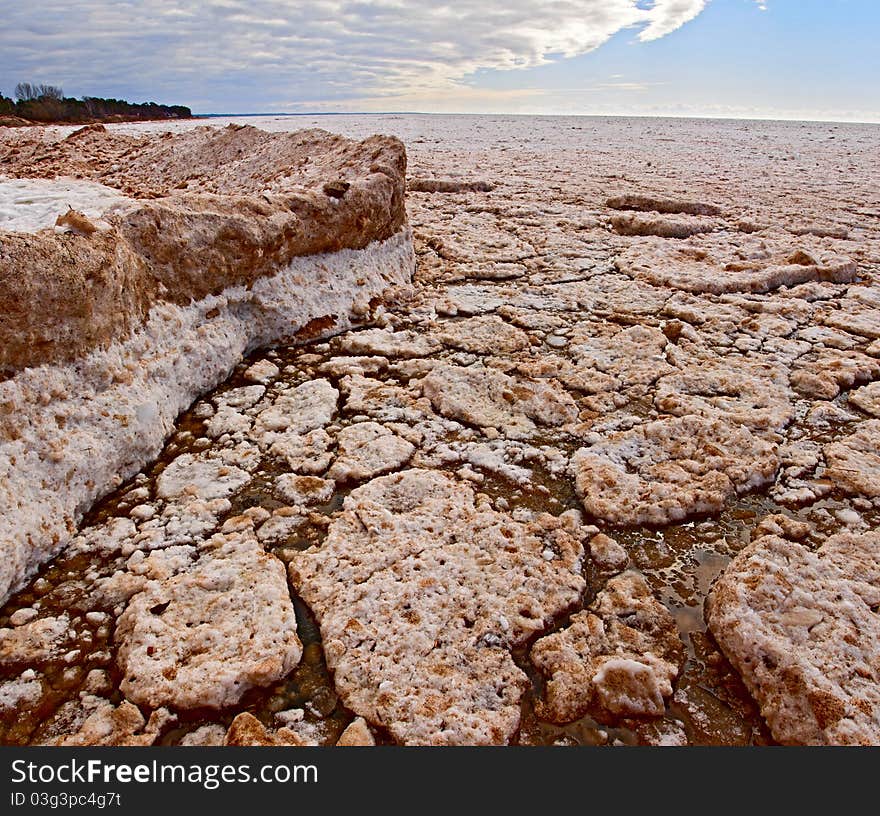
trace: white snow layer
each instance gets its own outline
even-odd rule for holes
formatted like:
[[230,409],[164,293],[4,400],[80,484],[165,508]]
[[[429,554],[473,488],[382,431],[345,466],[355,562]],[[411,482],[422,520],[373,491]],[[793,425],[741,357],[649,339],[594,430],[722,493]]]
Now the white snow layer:
[[98,183],[70,178],[46,179],[9,179],[0,176],[0,231],[33,233],[48,227],[55,227],[56,218],[72,208],[93,219],[98,219],[114,205],[132,202],[117,190]]

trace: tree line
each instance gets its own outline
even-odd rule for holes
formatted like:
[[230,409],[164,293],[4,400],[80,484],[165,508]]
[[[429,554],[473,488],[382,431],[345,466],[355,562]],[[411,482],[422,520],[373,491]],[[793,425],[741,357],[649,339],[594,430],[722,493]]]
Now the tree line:
[[64,96],[62,89],[56,86],[23,82],[15,86],[14,98],[7,98],[0,91],[0,116],[14,116],[31,122],[46,123],[71,122],[72,123],[121,120],[188,118],[193,115],[189,107],[178,105],[160,105],[154,102],[134,103],[117,99],[85,96],[79,99]]

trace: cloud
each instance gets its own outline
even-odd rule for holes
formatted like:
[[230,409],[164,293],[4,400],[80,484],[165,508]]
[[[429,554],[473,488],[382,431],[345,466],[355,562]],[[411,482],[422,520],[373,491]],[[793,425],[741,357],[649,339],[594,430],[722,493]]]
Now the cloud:
[[639,39],[644,42],[658,39],[671,33],[700,14],[706,5],[707,0],[657,0],[650,12],[650,24],[639,33]]
[[411,98],[445,94],[463,87],[462,81],[480,69],[511,70],[530,68],[596,49],[621,30],[633,28],[644,43],[667,35],[701,13],[707,0],[453,0],[226,0],[35,0],[8,5],[0,35],[0,74],[11,86],[21,79],[62,84],[69,93],[139,97],[188,102],[203,110],[255,109],[295,105],[306,107],[354,98]]

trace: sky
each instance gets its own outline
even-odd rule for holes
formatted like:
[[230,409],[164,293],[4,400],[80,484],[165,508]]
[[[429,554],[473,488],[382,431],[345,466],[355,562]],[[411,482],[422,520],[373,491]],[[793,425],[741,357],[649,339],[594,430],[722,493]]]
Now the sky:
[[99,96],[188,105],[197,113],[416,111],[428,112],[710,116],[880,122],[880,0],[452,0],[51,0],[5,0],[0,35],[0,91],[10,96],[19,81],[59,85],[68,96]]

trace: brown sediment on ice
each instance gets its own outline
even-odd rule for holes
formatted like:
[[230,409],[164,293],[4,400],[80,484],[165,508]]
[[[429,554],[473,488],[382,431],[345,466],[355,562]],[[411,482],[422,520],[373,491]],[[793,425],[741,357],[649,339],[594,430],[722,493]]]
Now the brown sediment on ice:
[[526,349],[532,343],[529,334],[494,315],[467,318],[451,323],[437,334],[438,345],[454,348],[464,351],[484,354],[491,353],[510,353]]
[[319,620],[325,653],[337,690],[348,707],[406,744],[479,744],[507,742],[517,730],[526,678],[508,651],[546,627],[553,618],[575,604],[585,585],[580,572],[584,552],[581,529],[574,518],[531,513],[515,517],[476,501],[472,488],[437,471],[413,469],[372,481],[350,493],[322,545],[295,556],[290,566],[291,582]]
[[872,419],[859,424],[853,433],[825,446],[824,451],[827,464],[827,476],[835,481],[847,492],[872,498],[880,498],[880,420]]
[[735,361],[694,359],[679,365],[684,369],[659,378],[654,403],[660,411],[678,416],[690,414],[722,417],[734,425],[743,425],[753,430],[781,430],[793,420],[794,412],[785,372],[777,366]]
[[336,744],[337,747],[367,747],[376,745],[375,739],[366,722],[362,717],[358,717],[344,730]]
[[570,623],[565,629],[538,640],[531,649],[531,660],[548,679],[544,698],[538,706],[540,715],[555,722],[567,722],[578,718],[591,709],[617,716],[656,716],[664,714],[665,702],[673,693],[673,683],[684,663],[685,650],[670,612],[655,599],[644,578],[636,572],[627,572],[610,579],[589,609],[572,616]]
[[756,239],[745,236],[734,242],[730,237],[700,236],[671,244],[660,238],[651,238],[633,244],[623,251],[616,262],[620,272],[656,285],[697,293],[768,292],[775,289],[816,281],[846,283],[857,279],[857,267],[854,261],[814,242],[807,249],[784,239]]
[[721,209],[716,205],[710,203],[688,200],[655,197],[648,195],[632,193],[614,197],[607,199],[606,204],[608,208],[620,210],[632,210],[644,212],[652,211],[663,214],[683,214],[697,216],[716,216],[721,214]]
[[300,660],[302,648],[296,633],[296,621],[281,562],[265,552],[249,527],[242,532],[217,535],[203,545],[198,561],[183,572],[150,582],[131,600],[118,622],[115,636],[119,646],[119,664],[124,676],[120,687],[129,700],[156,708],[169,704],[178,710],[204,707],[223,708],[235,703],[251,686],[265,686],[286,675]]
[[[286,712],[276,713],[276,720],[289,723],[274,729],[268,727],[250,713],[244,712],[236,716],[220,741],[215,743],[230,746],[313,746],[320,745],[319,739],[322,735],[319,729],[304,727],[301,720],[289,720],[283,716]],[[375,738],[365,720],[358,716],[342,732],[335,744],[341,747],[367,747],[376,745]]]
[[525,438],[534,433],[538,425],[557,426],[577,419],[577,409],[572,397],[554,380],[518,380],[496,370],[440,364],[423,380],[422,387],[424,393],[440,413],[449,418],[482,427],[501,428],[507,436],[514,439]]
[[291,728],[283,727],[273,730],[268,728],[249,712],[243,712],[234,719],[224,737],[222,744],[228,746],[259,746],[268,747],[291,746],[305,746],[316,744],[304,738]]
[[756,698],[775,738],[782,743],[822,745],[876,745],[880,737],[880,627],[876,610],[880,600],[880,534],[841,533],[827,538],[816,551],[774,535],[761,537],[740,553],[714,586],[708,598],[707,617],[711,631]]
[[820,400],[832,400],[844,390],[870,382],[880,376],[880,360],[857,350],[853,347],[842,349],[830,347],[823,347],[821,343],[817,350],[808,352],[794,362],[790,376],[790,383],[793,389],[804,397]]
[[850,393],[848,399],[849,403],[855,406],[873,417],[880,417],[880,382],[875,381]]
[[[136,138],[88,128],[53,144],[40,135],[0,141],[0,169],[8,177],[47,178],[73,176],[116,188],[133,200],[105,215],[108,228],[99,235],[78,229],[60,235],[46,229],[33,234],[4,233],[0,301],[5,318],[0,328],[0,371],[73,359],[123,336],[143,323],[149,308],[159,299],[183,305],[274,273],[295,257],[363,247],[393,236],[406,222],[403,187],[406,162],[403,145],[395,138],[376,136],[359,143],[323,132],[268,133],[249,127],[231,127],[220,130],[205,127],[166,138]],[[339,198],[326,194],[323,184],[342,178],[348,186]]]
[[86,702],[87,707],[92,709],[79,729],[74,733],[52,739],[47,744],[66,747],[105,746],[149,746],[156,742],[162,724],[157,717],[148,723],[137,706],[126,700],[115,707],[107,701],[98,698]]
[[845,239],[849,237],[849,230],[843,227],[816,225],[796,226],[789,225],[786,229],[793,234],[798,236],[807,235],[813,235],[819,237],[825,237],[839,239]]
[[412,192],[431,193],[458,193],[481,192],[490,192],[495,189],[495,184],[485,180],[465,180],[434,178],[412,178],[407,183],[407,190]]
[[699,233],[710,232],[717,227],[717,223],[707,219],[679,217],[677,218],[659,215],[645,215],[632,213],[612,216],[610,220],[611,227],[616,233],[626,236],[653,236],[682,239]]
[[605,440],[576,452],[571,461],[573,477],[585,509],[593,516],[620,525],[667,524],[694,515],[719,512],[733,496],[773,482],[779,463],[775,445],[757,437],[744,427],[730,424],[721,419],[707,419],[689,414],[683,417],[658,420],[610,436]]

